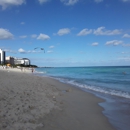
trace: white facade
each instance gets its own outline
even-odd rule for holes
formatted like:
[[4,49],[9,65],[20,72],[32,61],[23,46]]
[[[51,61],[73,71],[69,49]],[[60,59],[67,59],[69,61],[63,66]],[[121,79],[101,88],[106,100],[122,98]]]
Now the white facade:
[[30,60],[26,58],[15,58],[14,63],[17,64],[30,65]]
[[0,50],[0,64],[5,64],[5,50],[4,52],[1,48]]
[[14,58],[10,56],[9,56],[7,57],[6,58],[6,63],[13,65],[14,65]]
[[27,58],[15,58],[10,56],[6,57],[5,56],[5,50],[4,52],[1,48],[0,51],[0,64],[11,64],[12,65],[17,64],[30,65],[30,60]]

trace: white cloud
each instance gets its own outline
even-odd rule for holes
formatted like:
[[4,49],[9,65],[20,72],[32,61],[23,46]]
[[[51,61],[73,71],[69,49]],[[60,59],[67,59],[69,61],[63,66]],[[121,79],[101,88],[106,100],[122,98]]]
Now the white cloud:
[[121,0],[124,2],[130,2],[130,0]]
[[25,35],[19,37],[23,39],[28,37]]
[[25,54],[26,53],[40,53],[40,51],[30,50],[27,51],[21,48],[17,50],[19,51],[17,52]]
[[41,33],[37,38],[39,40],[49,40],[50,38],[48,35],[44,34]]
[[51,49],[55,47],[53,46],[48,47],[51,48]]
[[113,30],[106,30],[105,27],[101,27],[97,28],[95,31],[94,29],[94,34],[97,35],[117,35],[122,33],[122,31],[117,29]]
[[54,53],[52,52],[54,51],[51,50],[47,51],[47,53]]
[[51,0],[38,0],[40,4],[43,4],[50,1]]
[[61,29],[56,33],[60,36],[65,35],[65,34],[69,34],[70,33],[70,29],[68,28],[65,28]]
[[93,0],[98,3],[103,2],[103,0]]
[[30,36],[33,38],[36,38],[37,36],[38,35],[34,34]]
[[130,46],[129,42],[128,44],[123,44],[124,47],[130,47]]
[[10,6],[17,6],[21,5],[25,3],[25,0],[0,0],[0,5],[1,5],[3,10]]
[[8,48],[8,50],[6,47],[5,49],[1,49],[7,52],[16,54],[18,52],[16,51],[12,50]]
[[87,35],[91,33],[92,33],[92,29],[88,30],[89,29],[84,29],[80,31],[77,35],[78,36],[82,36]]
[[100,44],[98,42],[94,42],[93,44],[92,42],[92,46],[98,46]]
[[76,4],[79,0],[61,0],[61,2],[62,2],[66,5],[72,5]]
[[107,40],[106,45],[115,45],[116,46],[120,44],[123,44],[123,41],[114,40],[112,41],[108,41]]
[[23,25],[26,23],[24,22],[19,23],[22,25]]
[[121,54],[129,54],[130,52],[121,52]]
[[130,38],[130,35],[129,34],[125,34],[124,33],[123,38]]
[[130,61],[130,57],[119,57],[118,60]]
[[21,48],[17,51],[21,53],[25,53],[27,52],[23,49]]
[[13,39],[13,37],[14,37],[12,33],[11,34],[8,30],[1,28],[0,29],[0,40],[7,39]]

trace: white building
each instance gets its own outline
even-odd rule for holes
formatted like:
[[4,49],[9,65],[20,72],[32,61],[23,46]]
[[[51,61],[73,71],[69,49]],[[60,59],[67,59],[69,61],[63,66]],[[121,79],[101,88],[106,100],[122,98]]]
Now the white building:
[[1,48],[0,50],[0,64],[5,64],[5,50],[4,52]]
[[17,64],[30,65],[30,60],[27,58],[15,58],[14,60],[14,64],[16,64],[17,66]]
[[6,58],[6,63],[9,64],[14,65],[14,58],[10,56],[9,56],[7,57]]

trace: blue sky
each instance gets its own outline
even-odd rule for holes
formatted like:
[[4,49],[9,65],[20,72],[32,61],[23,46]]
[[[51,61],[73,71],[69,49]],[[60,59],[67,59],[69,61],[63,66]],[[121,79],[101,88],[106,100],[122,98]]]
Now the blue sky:
[[[6,56],[11,56],[21,58],[28,58],[31,60],[31,64],[34,64],[40,66],[60,67],[65,66],[89,66],[130,65],[130,0],[0,0],[0,48],[6,51]],[[45,51],[45,54],[43,50],[39,49],[44,47]],[[39,47],[39,48],[34,50],[35,47]]]

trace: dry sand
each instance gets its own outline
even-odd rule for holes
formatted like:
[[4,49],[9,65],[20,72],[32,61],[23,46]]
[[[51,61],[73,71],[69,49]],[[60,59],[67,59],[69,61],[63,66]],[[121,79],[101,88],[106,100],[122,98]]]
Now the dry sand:
[[98,98],[91,94],[80,90],[79,89],[69,85],[61,83],[51,78],[35,76],[28,71],[30,73],[20,73],[22,72],[17,73],[10,70],[11,71],[0,70],[0,130],[115,130],[110,124],[107,119],[102,113],[103,109],[97,104],[103,101],[102,99]]

